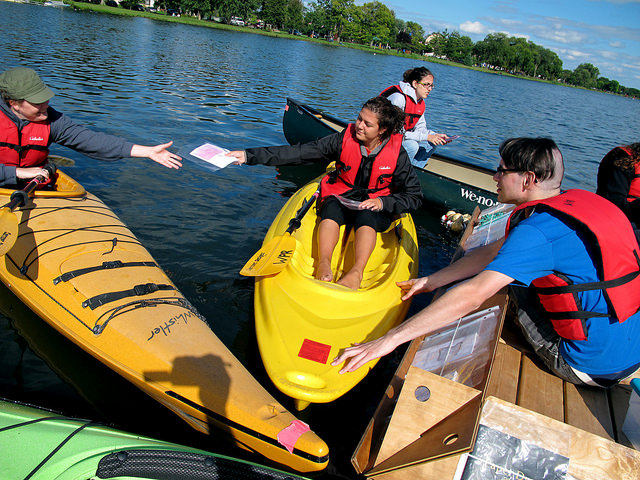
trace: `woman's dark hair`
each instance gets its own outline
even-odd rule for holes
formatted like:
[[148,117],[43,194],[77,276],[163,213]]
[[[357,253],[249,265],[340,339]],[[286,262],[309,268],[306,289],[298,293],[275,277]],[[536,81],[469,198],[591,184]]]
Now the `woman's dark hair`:
[[392,104],[386,97],[382,97],[374,97],[366,101],[362,107],[367,109],[374,113],[377,117],[379,126],[380,129],[384,129],[384,131],[381,135],[381,140],[384,140],[390,137],[392,133],[398,133],[403,129],[405,118],[405,114],[403,110]]
[[625,170],[630,170],[634,169],[636,164],[640,161],[640,142],[622,146],[616,147],[606,154],[607,155],[602,160],[613,157],[612,161],[615,166]]
[[403,77],[403,81],[407,83],[412,83],[414,80],[418,82],[427,76],[434,76],[432,72],[428,69],[424,67],[415,67],[417,68],[410,69],[404,72]]
[[538,137],[540,138],[513,138],[505,140],[499,147],[499,153],[506,167],[516,169],[524,172],[529,171],[534,173],[537,180],[541,182],[554,177],[556,173],[563,174],[563,172],[556,172],[556,159],[553,154],[560,151],[553,139]]

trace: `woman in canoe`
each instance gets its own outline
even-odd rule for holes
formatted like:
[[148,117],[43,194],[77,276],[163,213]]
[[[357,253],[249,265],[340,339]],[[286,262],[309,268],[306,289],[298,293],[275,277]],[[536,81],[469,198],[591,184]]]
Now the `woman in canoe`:
[[[425,101],[434,87],[434,77],[431,71],[424,67],[417,67],[404,72],[402,81],[397,85],[393,85],[384,90],[380,95],[386,97],[395,105],[402,109],[406,115],[404,129],[403,146],[407,152],[412,163],[422,168],[426,165],[427,161],[437,146],[446,144],[450,140],[446,134],[438,133],[428,129],[425,118]],[[421,146],[420,154],[416,157]]]
[[47,162],[50,143],[56,143],[68,147],[94,158],[105,160],[115,160],[128,157],[146,157],[169,168],[179,168],[181,158],[167,149],[173,142],[152,146],[137,145],[118,137],[93,131],[77,124],[67,117],[49,106],[49,101],[55,95],[32,68],[16,67],[7,70],[0,75],[0,93],[3,97],[0,106],[0,185],[16,185],[19,179],[26,180],[42,174],[48,178],[48,172],[42,168]]
[[596,193],[606,198],[619,207],[627,216],[631,222],[636,232],[636,236],[640,237],[640,142],[616,147],[604,156],[600,163],[597,178],[597,188]]
[[[353,267],[336,282],[352,289],[359,289],[366,264],[375,246],[376,233],[387,229],[395,215],[419,208],[422,201],[421,187],[402,144],[401,132],[405,114],[383,97],[375,97],[364,103],[355,123],[348,125],[344,131],[304,144],[256,148],[230,152],[226,155],[237,157],[237,164],[246,163],[250,165],[263,164],[272,166],[313,162],[336,162],[336,171],[324,177],[320,185],[320,202],[318,215],[322,219],[318,229],[318,249],[319,255],[315,278],[324,281],[333,281],[331,258],[339,237],[340,225],[346,224],[355,228],[355,259]],[[360,202],[356,209],[349,208],[344,204],[350,201]]]

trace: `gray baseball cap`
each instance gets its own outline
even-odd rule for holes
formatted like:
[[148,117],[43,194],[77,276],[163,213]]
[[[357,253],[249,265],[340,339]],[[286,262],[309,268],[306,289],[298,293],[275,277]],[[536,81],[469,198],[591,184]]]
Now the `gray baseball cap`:
[[16,67],[7,70],[0,75],[0,90],[13,100],[26,100],[31,103],[36,104],[43,103],[51,99],[54,95],[53,91],[47,86],[33,69],[24,67]]

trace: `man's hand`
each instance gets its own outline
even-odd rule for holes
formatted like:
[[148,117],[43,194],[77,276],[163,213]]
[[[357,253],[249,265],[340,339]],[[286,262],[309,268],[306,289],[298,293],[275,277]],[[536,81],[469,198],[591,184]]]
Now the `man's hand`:
[[370,342],[363,344],[354,344],[354,346],[346,348],[343,352],[332,361],[331,365],[336,366],[351,359],[339,372],[341,374],[349,372],[353,372],[368,362],[381,357],[393,351],[397,346],[391,339],[389,334],[384,336]]
[[430,277],[426,276],[418,279],[411,279],[406,281],[400,282],[396,282],[397,286],[402,289],[402,299],[403,301],[407,300],[416,294],[425,292],[429,292],[435,289],[429,283],[429,278]]

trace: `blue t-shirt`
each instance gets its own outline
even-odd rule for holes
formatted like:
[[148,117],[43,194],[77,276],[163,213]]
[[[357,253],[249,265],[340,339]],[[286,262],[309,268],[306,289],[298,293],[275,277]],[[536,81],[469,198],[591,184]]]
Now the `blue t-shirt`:
[[[535,279],[556,272],[564,274],[575,283],[593,282],[598,280],[596,269],[585,245],[577,232],[551,213],[547,212],[534,212],[530,217],[520,222],[509,234],[504,244],[495,258],[485,269],[506,275],[527,286]],[[591,375],[604,375],[622,371],[640,363],[640,311],[622,323],[607,317],[590,318],[586,320],[588,340],[578,341],[562,339],[560,343],[560,352],[567,363],[578,370]],[[580,292],[583,310],[607,313],[606,302],[601,290]]]

